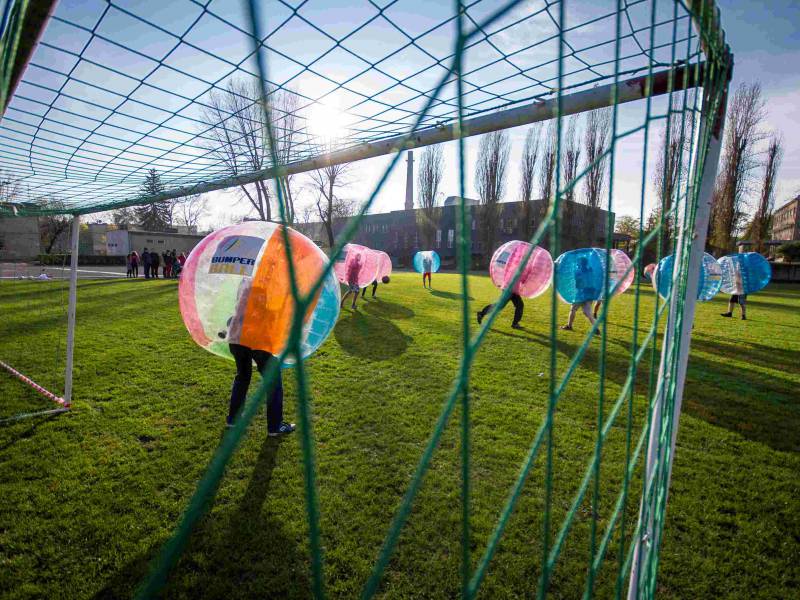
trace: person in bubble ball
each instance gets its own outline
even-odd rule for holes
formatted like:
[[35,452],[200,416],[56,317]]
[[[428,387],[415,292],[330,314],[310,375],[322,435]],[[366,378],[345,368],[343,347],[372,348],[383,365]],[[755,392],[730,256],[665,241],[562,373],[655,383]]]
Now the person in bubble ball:
[[[589,266],[588,260],[585,256],[581,256],[579,260],[575,276],[576,288],[581,296],[595,296],[599,294],[593,283],[591,270]],[[592,301],[588,300],[584,302],[572,303],[567,323],[559,329],[573,331],[573,325],[578,309],[582,309],[583,313],[593,326],[597,318],[593,315],[592,308]]]
[[[252,376],[252,365],[254,361],[259,372],[263,377],[272,361],[277,361],[277,358],[267,351],[253,349],[238,343],[229,343],[229,349],[236,363],[236,374],[233,381],[226,424],[227,428],[232,428],[245,401]],[[267,399],[266,412],[268,437],[276,437],[291,433],[295,430],[296,426],[283,420],[283,386],[280,365],[278,365],[275,380],[267,391]],[[235,312],[227,321],[227,329],[218,333],[220,339],[239,339],[252,286],[252,279],[245,277],[239,287]]]
[[340,307],[343,307],[345,301],[348,296],[353,295],[351,309],[355,310],[360,289],[358,282],[361,269],[361,254],[356,254],[353,259],[347,267],[346,277],[348,284],[348,291],[342,296]]
[[[433,262],[431,257],[429,254],[425,254],[422,261],[423,269],[423,287],[426,287],[429,289],[432,289],[431,279],[432,273],[432,266]],[[426,286],[426,277],[428,282]]]
[[[372,293],[371,295],[373,298],[376,297],[376,293],[378,286],[378,280],[374,280],[372,283]],[[380,283],[387,284],[391,281],[389,276],[383,276]],[[362,298],[366,298],[366,293],[367,287],[364,287],[361,294]]]

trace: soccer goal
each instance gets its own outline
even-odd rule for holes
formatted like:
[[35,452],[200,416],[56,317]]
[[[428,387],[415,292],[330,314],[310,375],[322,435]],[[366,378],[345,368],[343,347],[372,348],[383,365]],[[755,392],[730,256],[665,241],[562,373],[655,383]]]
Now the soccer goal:
[[[320,2],[267,4],[253,0],[82,3],[10,0],[3,15],[0,170],[20,185],[0,201],[0,218],[72,214],[76,229],[83,215],[242,186],[275,199],[263,217],[289,225],[297,220],[290,178],[323,168],[387,155],[388,163],[330,250],[331,266],[351,239],[407,150],[445,143],[454,147],[451,167],[458,171],[457,270],[461,279],[461,349],[452,385],[397,504],[368,574],[358,584],[364,599],[380,593],[419,493],[447,430],[458,429],[461,481],[458,515],[461,539],[457,589],[431,590],[434,595],[478,596],[497,565],[504,538],[526,492],[534,489],[541,503],[524,505],[532,523],[530,556],[521,558],[531,573],[530,587],[519,594],[648,598],[654,597],[712,189],[720,150],[728,84],[733,65],[713,0],[500,0],[440,2],[353,2],[345,8]],[[529,243],[546,246],[555,259],[564,247],[562,235],[576,200],[604,209],[603,247],[614,249],[614,212],[623,210],[638,216],[637,242],[629,249],[634,274],[629,344],[624,348],[608,345],[609,314],[619,300],[606,290],[597,320],[565,358],[561,352],[556,285],[546,294],[551,316],[547,343],[535,349],[550,356],[538,429],[530,431],[522,461],[502,503],[479,516],[492,527],[476,529],[478,501],[474,487],[471,408],[472,372],[508,290],[478,327],[468,301],[473,238],[467,202],[471,137],[509,130],[516,135],[541,122],[542,151],[552,162]],[[138,594],[146,599],[162,590],[274,378],[274,369],[246,404],[241,421],[222,440],[172,538],[160,552]],[[309,373],[300,359],[296,366],[311,588],[316,599],[329,596],[316,464]],[[596,392],[586,433],[592,439],[583,453],[566,461],[556,449],[560,430],[571,425],[560,420],[576,377],[590,360],[597,369]],[[664,298],[652,294],[641,271],[668,254],[673,254],[672,286]],[[327,271],[305,297],[292,285],[297,317],[284,357],[299,357],[303,310],[319,290]],[[78,248],[73,249],[66,381],[71,382]],[[578,159],[575,130],[586,136],[590,115],[596,125],[592,156]],[[568,466],[581,465],[565,502],[556,490]],[[155,193],[142,193],[142,180],[154,169],[165,185]],[[624,374],[612,380],[612,364]]]

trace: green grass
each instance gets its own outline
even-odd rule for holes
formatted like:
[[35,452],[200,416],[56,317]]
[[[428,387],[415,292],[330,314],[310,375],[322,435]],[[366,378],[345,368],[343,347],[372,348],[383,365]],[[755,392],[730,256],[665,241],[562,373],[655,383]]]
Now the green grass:
[[[194,346],[181,323],[174,282],[84,282],[79,285],[74,412],[45,419],[30,419],[0,426],[0,596],[12,598],[106,598],[130,596],[163,542],[169,538],[222,435],[233,365]],[[750,298],[748,322],[720,319],[724,298],[698,307],[659,575],[660,598],[787,598],[800,586],[800,288],[776,285]],[[327,591],[331,597],[354,598],[362,588],[457,370],[461,344],[459,278],[437,274],[433,293],[423,290],[416,275],[396,273],[375,301],[360,302],[357,314],[345,309],[331,338],[309,361]],[[171,576],[166,596],[172,598],[220,597],[305,598],[311,592],[299,436],[268,442],[263,417],[257,418],[232,462],[210,509],[193,534],[187,551]],[[483,344],[471,373],[472,429],[472,558],[477,563],[534,434],[544,418],[548,386],[550,302],[549,295],[527,302],[523,332],[510,329],[511,305],[502,313]],[[459,591],[460,531],[459,410],[455,410],[379,591],[382,598],[455,597]],[[63,390],[64,287],[58,282],[0,282],[0,356],[52,389]],[[559,404],[554,425],[553,528],[558,531],[593,452],[597,428],[600,340],[594,339]],[[541,561],[544,461],[539,458],[480,591],[483,598],[519,598],[535,592]],[[581,505],[549,588],[555,598],[576,598],[583,592],[592,509],[588,500]],[[605,415],[616,399],[628,369],[634,296],[629,292],[612,304],[609,317]],[[623,406],[603,452],[598,513],[602,534],[622,480],[627,411]],[[50,407],[46,401],[9,376],[0,373],[1,417]],[[562,374],[588,327],[580,314],[575,332],[558,332],[557,361]],[[597,597],[613,595],[619,538],[615,535],[596,586]],[[632,415],[634,436],[642,431],[650,354],[637,379]],[[470,278],[473,311],[498,296],[486,277]],[[286,371],[287,415],[296,414],[295,383]],[[651,321],[654,297],[648,287],[642,297],[642,324]],[[627,521],[634,521],[641,481],[637,475]]]

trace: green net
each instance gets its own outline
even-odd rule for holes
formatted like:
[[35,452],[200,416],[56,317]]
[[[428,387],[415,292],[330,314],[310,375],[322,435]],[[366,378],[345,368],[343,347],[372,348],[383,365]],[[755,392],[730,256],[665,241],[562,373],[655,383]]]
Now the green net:
[[[217,189],[394,152],[377,185],[331,248],[331,265],[354,234],[400,158],[397,150],[457,139],[460,195],[456,242],[461,283],[461,352],[458,370],[361,592],[365,599],[378,593],[425,477],[454,414],[459,414],[461,479],[460,506],[461,547],[460,590],[465,599],[478,594],[534,469],[542,471],[541,530],[530,534],[542,546],[531,588],[545,598],[577,521],[589,518],[588,545],[580,570],[584,597],[594,596],[599,577],[611,578],[615,596],[653,597],[686,359],[698,257],[704,239],[701,196],[717,157],[710,150],[717,139],[731,65],[713,2],[652,0],[417,3],[371,2],[345,8],[344,19],[331,7],[302,3],[188,1],[159,8],[145,3],[105,2],[84,11],[61,2],[8,106],[0,128],[0,167],[21,182],[16,197],[4,198],[0,210],[10,214],[87,213]],[[620,173],[639,173],[639,239],[630,269],[641,272],[647,247],[655,248],[653,259],[675,253],[672,293],[645,309],[639,278],[634,285],[634,313],[624,381],[611,395],[605,374],[609,359],[607,313],[615,305],[606,285],[599,318],[566,363],[559,360],[556,281],[552,287],[547,403],[541,424],[528,441],[528,450],[485,543],[473,535],[471,472],[471,369],[512,284],[474,332],[468,303],[471,248],[464,137],[550,119],[556,124],[555,191],[530,241],[559,255],[566,201],[599,164],[608,169],[606,247],[610,251]],[[567,507],[553,499],[560,466],[556,443],[559,405],[586,357],[598,360],[597,405],[591,428],[595,443]],[[224,436],[173,537],[166,543],[138,592],[143,599],[158,595],[215,493],[230,460],[277,374],[274,367],[249,399],[236,426]],[[239,77],[259,82],[239,96],[241,109],[221,117],[234,119],[243,111],[257,119],[267,141],[261,161],[247,168],[229,164],[219,153],[208,114],[214,96]],[[308,374],[301,360],[296,369],[312,588],[315,598],[327,596]],[[609,145],[579,172],[565,171],[561,148],[568,116],[604,107],[611,111]],[[336,105],[350,118],[333,149],[308,126],[307,112],[321,105]],[[325,278],[300,297],[291,271],[296,317],[285,355],[298,357],[303,313]],[[658,173],[670,181],[647,228],[644,223],[650,185]],[[26,2],[11,2],[4,22],[3,61],[13,52],[16,20],[8,16],[27,7]],[[141,180],[150,168],[160,172],[167,191],[155,196],[140,196]],[[603,497],[600,480],[620,464],[614,498]],[[289,112],[273,98],[284,91],[301,99]],[[282,185],[277,186],[279,221],[290,224]],[[614,460],[603,463],[614,435]],[[287,154],[280,140],[297,135]],[[4,99],[16,83],[4,78]],[[296,115],[297,128],[285,126]]]

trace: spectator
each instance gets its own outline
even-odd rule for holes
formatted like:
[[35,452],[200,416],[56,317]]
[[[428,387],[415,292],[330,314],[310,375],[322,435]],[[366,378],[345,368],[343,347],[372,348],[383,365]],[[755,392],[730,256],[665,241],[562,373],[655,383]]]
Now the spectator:
[[166,280],[166,278],[171,278],[172,262],[172,255],[168,250],[163,253],[163,276]]
[[132,253],[128,253],[126,256],[126,278],[131,278],[132,276]]
[[152,255],[145,246],[142,255],[142,259],[145,279],[150,279],[152,264]]
[[154,251],[150,252],[151,268],[151,277],[158,280],[158,271],[160,264],[160,258],[158,253]]
[[138,278],[139,255],[134,249],[130,255],[131,262],[132,278]]

